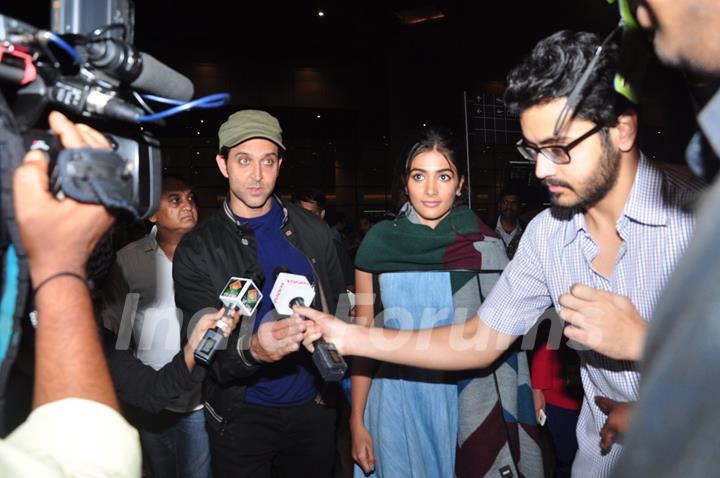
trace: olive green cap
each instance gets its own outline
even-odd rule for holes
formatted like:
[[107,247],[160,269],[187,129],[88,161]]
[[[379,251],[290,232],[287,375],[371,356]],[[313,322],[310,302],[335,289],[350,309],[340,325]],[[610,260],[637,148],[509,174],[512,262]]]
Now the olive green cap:
[[263,138],[271,141],[278,145],[282,150],[286,149],[283,144],[282,139],[282,130],[277,119],[265,111],[255,110],[241,110],[229,116],[226,122],[221,125],[218,134],[220,147],[224,147],[231,148],[245,141],[255,138]]

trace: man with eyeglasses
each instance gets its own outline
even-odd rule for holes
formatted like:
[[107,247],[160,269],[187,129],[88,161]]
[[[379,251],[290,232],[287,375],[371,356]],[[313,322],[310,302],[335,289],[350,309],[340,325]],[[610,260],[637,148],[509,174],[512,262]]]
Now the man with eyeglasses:
[[[303,341],[308,347],[321,334],[345,355],[357,355],[415,366],[444,370],[487,367],[517,338],[529,331],[546,308],[554,305],[562,317],[580,325],[612,318],[617,325],[611,332],[618,351],[640,345],[655,303],[670,274],[689,241],[694,227],[693,215],[685,206],[698,189],[696,183],[650,162],[636,147],[637,115],[628,102],[613,90],[613,77],[617,68],[618,48],[608,43],[594,61],[600,42],[594,34],[561,31],[541,41],[521,64],[510,72],[505,98],[508,108],[518,111],[524,139],[517,147],[527,159],[536,163],[536,175],[548,187],[553,207],[539,214],[527,227],[516,254],[474,318],[466,323],[428,330],[410,331],[377,331],[343,323],[309,308],[297,307],[296,312],[314,320]],[[608,355],[583,348],[581,354],[581,374],[585,396],[577,427],[578,449],[571,474],[584,478],[608,476],[622,449],[606,426],[608,406],[637,399],[640,377],[634,361],[612,359]],[[556,134],[557,121],[568,97],[587,70],[589,75],[580,102]],[[564,332],[570,337],[593,331],[572,325]],[[518,425],[520,439],[526,438]]]

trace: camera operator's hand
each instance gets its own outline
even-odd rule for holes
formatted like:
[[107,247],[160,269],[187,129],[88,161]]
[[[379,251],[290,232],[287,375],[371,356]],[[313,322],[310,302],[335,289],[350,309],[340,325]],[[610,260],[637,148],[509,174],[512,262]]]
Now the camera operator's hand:
[[[113,218],[102,205],[82,204],[72,199],[57,200],[49,190],[48,160],[42,151],[31,151],[25,156],[24,163],[15,173],[13,187],[15,213],[22,241],[29,257],[32,281],[35,285],[54,274],[65,271],[85,275],[85,263],[98,241],[113,222]],[[110,146],[104,136],[86,125],[73,123],[60,113],[52,112],[49,117],[50,126],[65,148],[79,148],[83,147],[106,148]]]

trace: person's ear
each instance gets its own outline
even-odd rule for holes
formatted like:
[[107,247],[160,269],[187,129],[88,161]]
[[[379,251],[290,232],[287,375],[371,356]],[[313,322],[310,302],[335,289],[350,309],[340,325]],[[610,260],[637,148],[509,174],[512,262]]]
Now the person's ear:
[[633,109],[629,109],[618,116],[618,124],[612,128],[616,133],[617,147],[623,152],[627,152],[633,149],[637,138],[638,130],[638,121],[637,114]]
[[219,169],[221,173],[225,178],[229,178],[227,171],[227,160],[220,155],[216,155],[216,162]]
[[460,180],[456,189],[456,196],[459,197],[462,195],[462,188],[464,184],[465,178],[466,177],[462,176],[461,175]]

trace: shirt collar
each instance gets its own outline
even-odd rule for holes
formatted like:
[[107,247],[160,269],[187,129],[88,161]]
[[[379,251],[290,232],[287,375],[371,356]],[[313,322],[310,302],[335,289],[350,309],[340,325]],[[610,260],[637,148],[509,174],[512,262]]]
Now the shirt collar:
[[[646,158],[644,154],[640,153],[640,158],[634,181],[622,214],[618,220],[619,224],[625,217],[639,223],[652,226],[662,226],[667,224],[667,211],[662,205],[664,201],[662,194],[664,182],[662,172]],[[577,236],[581,230],[586,231],[587,227],[584,214],[581,210],[573,210],[571,220],[567,224],[565,229],[564,246],[569,245]]]
[[143,244],[143,252],[151,252],[156,251],[158,247],[157,238],[156,240],[157,234],[157,225],[153,225],[152,229],[151,229],[150,233],[145,236]]
[[501,218],[501,216],[498,216],[496,223],[496,229],[495,227],[496,232],[500,233],[500,231],[509,236],[509,235],[513,235],[513,234],[522,230],[522,227],[519,220],[517,218],[515,226],[512,231],[508,233],[504,229],[502,225]]
[[664,178],[660,169],[652,163],[641,153],[640,159],[634,183],[624,210],[623,215],[635,221],[646,225],[655,226],[662,226],[667,224],[667,209],[661,206],[666,202],[663,196],[664,182]]

